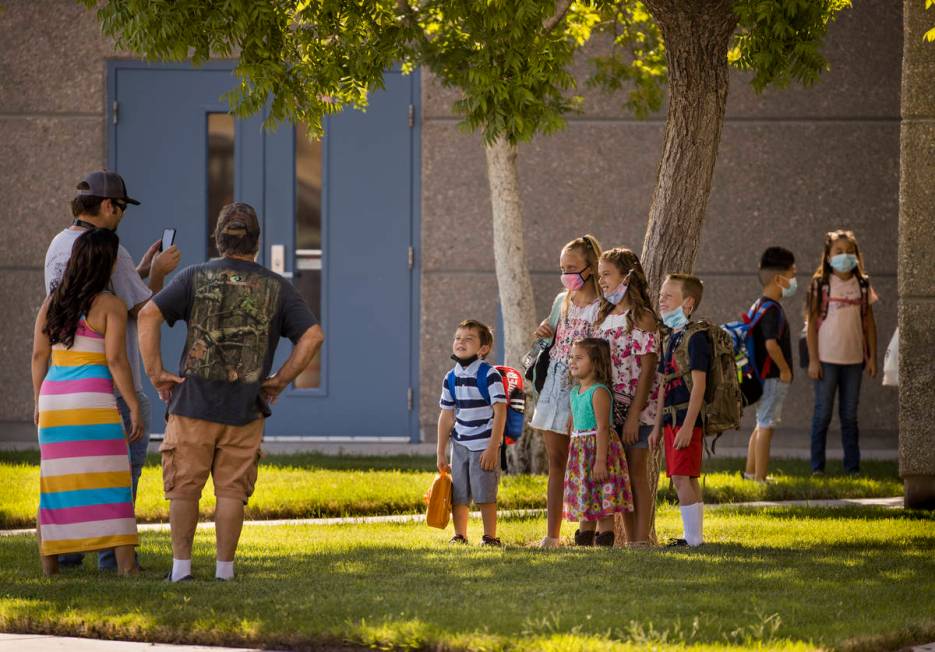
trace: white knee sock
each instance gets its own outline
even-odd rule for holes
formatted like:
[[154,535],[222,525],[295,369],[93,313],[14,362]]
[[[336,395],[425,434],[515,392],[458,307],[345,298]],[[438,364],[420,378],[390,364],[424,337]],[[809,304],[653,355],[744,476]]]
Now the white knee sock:
[[694,505],[690,505],[686,506],[679,506],[683,528],[683,539],[690,542],[694,529],[693,523],[695,512]]
[[183,560],[173,558],[173,564],[171,577],[171,581],[176,582],[187,576],[191,575],[191,559]]
[[226,562],[218,560],[216,562],[216,579],[229,580],[234,577],[234,562],[230,561]]
[[687,507],[693,512],[691,522],[692,528],[687,531],[686,540],[690,546],[700,546],[703,542],[703,502],[699,502]]

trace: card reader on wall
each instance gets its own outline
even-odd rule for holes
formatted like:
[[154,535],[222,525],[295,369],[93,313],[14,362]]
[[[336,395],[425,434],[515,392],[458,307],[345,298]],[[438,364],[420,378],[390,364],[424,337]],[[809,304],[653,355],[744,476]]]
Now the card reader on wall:
[[285,270],[285,262],[286,254],[285,245],[281,244],[273,244],[270,248],[270,269],[274,272],[286,278],[293,278],[293,273]]

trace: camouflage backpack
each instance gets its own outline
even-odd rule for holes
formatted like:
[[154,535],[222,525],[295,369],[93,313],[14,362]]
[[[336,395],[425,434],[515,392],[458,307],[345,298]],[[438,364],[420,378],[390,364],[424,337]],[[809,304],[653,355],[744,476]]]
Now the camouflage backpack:
[[[717,439],[724,431],[739,429],[742,415],[741,394],[738,379],[732,337],[720,326],[703,321],[689,323],[686,327],[686,331],[673,353],[673,358],[690,393],[692,386],[688,344],[693,335],[700,331],[704,331],[709,340],[711,351],[711,364],[707,374],[706,387],[702,415],[705,437],[713,437],[711,448],[712,453]],[[687,409],[687,403],[669,408],[674,410]],[[670,377],[665,380],[670,381],[674,377]]]

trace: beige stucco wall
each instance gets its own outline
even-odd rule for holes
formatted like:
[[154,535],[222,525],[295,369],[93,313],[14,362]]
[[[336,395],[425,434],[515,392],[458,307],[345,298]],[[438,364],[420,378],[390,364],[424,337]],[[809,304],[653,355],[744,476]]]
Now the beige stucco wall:
[[[832,29],[827,50],[833,68],[815,88],[753,94],[740,75],[735,75],[697,271],[708,283],[703,313],[721,321],[730,319],[757,295],[754,269],[762,248],[781,243],[796,252],[804,272],[817,264],[823,232],[842,225],[856,229],[866,251],[868,267],[883,300],[878,308],[882,350],[895,324],[901,22],[899,3],[857,1]],[[0,386],[6,399],[0,403],[0,430],[31,419],[32,399],[28,376],[32,323],[42,296],[42,260],[49,239],[70,220],[67,203],[82,173],[105,164],[105,59],[115,56],[92,14],[70,1],[5,0],[0,22],[0,192],[5,200],[0,219],[0,300],[6,319],[5,337],[0,338]],[[588,91],[584,114],[571,117],[567,130],[521,147],[520,169],[530,263],[541,313],[558,287],[556,268],[560,244],[588,230],[606,244],[640,248],[661,142],[663,116],[640,122],[622,114],[619,99]],[[494,323],[497,299],[493,267],[488,193],[479,140],[460,131],[449,109],[452,96],[424,75],[422,117],[421,378],[420,415],[426,437],[433,438],[438,385],[448,362],[449,339],[455,323],[469,315]],[[868,380],[860,406],[863,435],[895,448],[896,392]],[[800,373],[788,402],[786,425],[791,429],[806,430],[812,406],[808,384]],[[789,312],[797,329],[800,295]]]
[[34,2],[27,0],[5,0],[0,18],[0,140],[3,144],[0,159],[0,196],[5,197],[0,222],[4,237],[0,238],[0,305],[5,321],[5,336],[0,339],[0,385],[5,399],[0,402],[0,428],[32,418],[32,392],[29,373],[33,321],[43,296],[43,260],[50,239],[71,219],[67,203],[85,172],[105,165],[106,155],[104,135],[105,57],[113,56],[112,48],[101,36],[94,15],[72,1]]
[[[755,272],[762,249],[774,244],[790,247],[799,261],[801,287],[819,262],[824,232],[839,227],[853,228],[860,238],[869,271],[882,300],[876,309],[882,351],[896,324],[899,121],[899,88],[902,33],[900,3],[859,1],[832,27],[826,50],[832,68],[815,87],[754,94],[741,73],[733,76],[726,121],[696,271],[707,283],[701,314],[720,321],[732,320],[759,295]],[[529,259],[541,316],[560,287],[557,271],[560,246],[581,233],[593,232],[605,246],[624,245],[640,251],[661,148],[664,115],[640,122],[621,113],[621,100],[587,91],[584,114],[571,117],[564,132],[521,146],[519,163]],[[449,110],[453,94],[423,77],[422,304],[422,376],[421,417],[424,433],[433,440],[440,380],[449,363],[450,338],[458,321],[471,316],[495,324],[497,299],[492,257],[490,214],[483,155],[478,137],[463,134]],[[859,411],[864,446],[896,448],[897,392],[866,379]],[[787,401],[783,428],[799,432],[799,445],[805,442],[812,412],[811,383],[799,372]],[[801,328],[802,292],[786,305],[796,336]],[[829,433],[829,447],[837,447],[838,432]]]

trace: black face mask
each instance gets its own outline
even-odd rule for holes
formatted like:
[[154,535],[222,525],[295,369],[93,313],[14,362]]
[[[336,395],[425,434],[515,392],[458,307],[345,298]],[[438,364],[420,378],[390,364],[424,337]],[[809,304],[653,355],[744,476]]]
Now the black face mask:
[[474,362],[479,359],[478,355],[474,355],[468,358],[460,358],[453,354],[449,357],[454,361],[458,363],[463,367],[467,367]]

